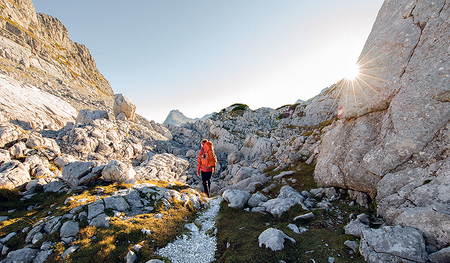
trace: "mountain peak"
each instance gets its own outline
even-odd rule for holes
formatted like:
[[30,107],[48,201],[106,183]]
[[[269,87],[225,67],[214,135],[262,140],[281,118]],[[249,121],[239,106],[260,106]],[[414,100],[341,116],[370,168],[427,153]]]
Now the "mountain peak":
[[178,126],[184,123],[190,122],[194,122],[196,120],[187,117],[181,112],[177,109],[175,109],[170,111],[169,115],[168,115],[163,123],[165,125],[171,125]]

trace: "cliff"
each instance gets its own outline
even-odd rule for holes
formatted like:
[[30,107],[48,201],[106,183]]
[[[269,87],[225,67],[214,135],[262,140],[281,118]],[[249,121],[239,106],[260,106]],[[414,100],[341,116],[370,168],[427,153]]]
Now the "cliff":
[[108,82],[98,70],[94,59],[87,48],[83,45],[73,42],[69,37],[67,28],[56,18],[43,14],[36,14],[31,0],[14,1],[10,0],[0,0],[0,73],[36,87],[55,96],[62,98],[78,110],[86,108],[97,109],[104,109],[111,108],[114,94]]

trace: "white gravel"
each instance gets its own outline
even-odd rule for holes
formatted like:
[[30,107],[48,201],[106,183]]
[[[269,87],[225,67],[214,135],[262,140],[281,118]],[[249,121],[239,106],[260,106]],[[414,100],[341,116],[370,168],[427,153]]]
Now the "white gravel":
[[215,234],[207,235],[206,232],[215,228],[215,223],[214,219],[219,211],[222,198],[220,196],[209,201],[210,207],[202,213],[196,221],[196,223],[202,225],[200,230],[193,222],[184,226],[192,232],[177,238],[175,241],[170,243],[165,247],[158,250],[155,254],[168,258],[174,263],[208,263],[215,260],[214,256],[216,250],[217,242]]

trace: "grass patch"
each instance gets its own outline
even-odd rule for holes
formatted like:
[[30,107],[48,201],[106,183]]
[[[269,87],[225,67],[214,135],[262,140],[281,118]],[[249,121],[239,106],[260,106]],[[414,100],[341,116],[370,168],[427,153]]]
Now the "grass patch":
[[[315,216],[313,220],[293,221],[296,216],[310,212],[302,209],[301,205],[296,205],[279,217],[273,216],[268,213],[264,214],[260,213],[247,212],[242,209],[229,208],[227,202],[222,202],[216,221],[218,231],[217,236],[218,243],[216,255],[217,262],[277,262],[281,260],[288,262],[312,262],[312,258],[317,262],[328,262],[328,257],[334,257],[337,262],[365,262],[362,256],[351,251],[343,244],[347,240],[356,240],[353,236],[345,235],[343,228],[350,221],[349,217],[351,213],[358,214],[363,213],[374,215],[376,211],[358,206],[348,206],[344,195],[344,199],[332,202],[333,208],[326,210],[319,209],[311,210]],[[317,187],[313,179],[314,166],[303,163],[298,163],[294,173],[283,177],[293,188],[299,192],[312,189]],[[278,229],[296,240],[295,244],[286,239],[284,243],[285,248],[280,251],[273,251],[269,248],[259,247],[258,237],[264,231],[270,227]],[[309,230],[301,234],[297,234],[287,227],[291,223]],[[279,183],[275,189],[263,194],[272,198],[278,195],[281,186]],[[282,170],[274,171],[274,166],[264,171],[271,177],[279,174]],[[259,190],[275,182],[277,181],[270,181]],[[297,183],[291,183],[294,178]]]

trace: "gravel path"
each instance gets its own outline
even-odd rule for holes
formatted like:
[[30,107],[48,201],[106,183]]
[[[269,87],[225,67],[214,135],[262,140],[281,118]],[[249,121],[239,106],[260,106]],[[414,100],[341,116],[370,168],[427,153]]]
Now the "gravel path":
[[208,230],[213,230],[215,227],[215,223],[214,219],[220,208],[220,203],[222,198],[219,196],[209,201],[210,208],[203,212],[195,222],[201,225],[201,229],[198,228],[196,224],[191,223],[184,226],[192,232],[177,238],[175,241],[170,243],[165,247],[158,250],[156,254],[166,257],[174,263],[208,263],[215,260],[214,256],[215,254],[217,243],[215,235],[207,234]]

